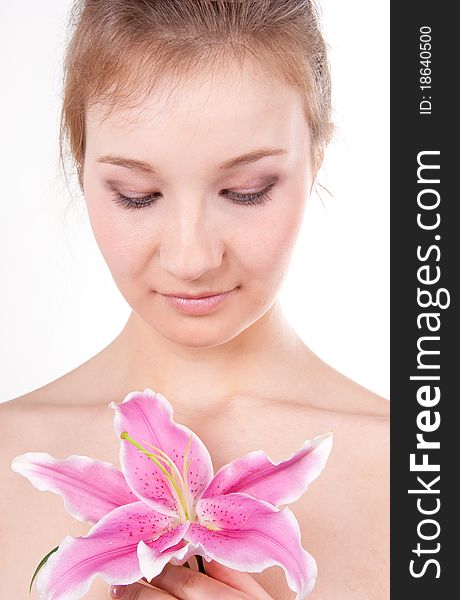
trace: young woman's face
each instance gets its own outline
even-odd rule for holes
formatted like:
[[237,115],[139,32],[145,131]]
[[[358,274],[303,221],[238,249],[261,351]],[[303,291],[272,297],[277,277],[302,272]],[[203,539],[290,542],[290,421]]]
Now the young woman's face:
[[[230,340],[257,321],[273,304],[287,269],[290,256],[297,237],[312,181],[310,135],[301,97],[299,93],[247,63],[243,71],[236,67],[217,72],[213,77],[194,78],[174,89],[172,94],[154,94],[138,108],[118,110],[104,121],[102,107],[94,106],[88,110],[83,184],[89,216],[96,240],[117,285],[130,306],[145,322],[171,341],[192,347],[217,345]],[[181,297],[194,296],[195,300],[168,299],[168,295]],[[227,294],[204,300],[195,298],[222,293]],[[158,89],[167,90],[166,80]]]

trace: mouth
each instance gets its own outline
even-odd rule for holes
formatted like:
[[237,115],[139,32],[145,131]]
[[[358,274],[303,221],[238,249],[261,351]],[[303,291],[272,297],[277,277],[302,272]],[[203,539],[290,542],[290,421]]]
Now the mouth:
[[215,296],[220,296],[229,293],[233,288],[225,291],[212,291],[204,292],[197,294],[189,294],[180,292],[168,294],[162,294],[165,296],[172,298],[186,299],[197,300],[205,298],[209,298]]
[[202,292],[198,295],[186,294],[181,292],[172,294],[160,294],[166,299],[167,303],[182,312],[190,314],[199,315],[205,314],[215,310],[224,302],[226,298],[234,292],[240,286],[238,286],[227,291],[219,292],[212,291]]

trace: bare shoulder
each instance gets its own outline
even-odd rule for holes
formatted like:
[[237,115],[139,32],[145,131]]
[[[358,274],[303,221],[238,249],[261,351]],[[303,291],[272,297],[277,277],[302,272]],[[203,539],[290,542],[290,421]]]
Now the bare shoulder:
[[[311,596],[313,600],[386,600],[389,596],[389,461],[390,457],[389,420],[387,416],[318,408],[305,403],[282,400],[255,399],[246,415],[248,424],[238,423],[239,431],[247,427],[248,444],[238,448],[240,454],[250,450],[263,449],[276,461],[287,458],[307,440],[333,431],[333,445],[325,469],[298,500],[290,505],[300,525],[303,547],[314,556],[318,565],[317,584]],[[262,583],[270,581],[273,590],[280,590],[278,597],[291,598],[283,587],[283,575],[272,568],[262,576],[253,576]],[[249,406],[248,398],[235,409],[235,413],[243,414],[243,409]],[[225,439],[225,431],[221,431],[220,440]]]
[[[100,410],[96,413],[89,407],[66,406],[65,402],[58,403],[41,388],[0,404],[0,434],[2,441],[0,457],[0,479],[2,486],[0,497],[0,529],[8,544],[8,550],[3,553],[0,582],[0,597],[37,599],[35,587],[29,597],[28,586],[32,575],[40,560],[53,548],[57,546],[67,534],[77,536],[86,534],[90,525],[76,520],[65,511],[62,498],[50,492],[39,491],[26,479],[11,469],[11,462],[15,457],[28,452],[46,452],[57,458],[65,458],[73,454],[80,454],[111,461],[117,456],[117,445],[111,429],[111,411],[107,408],[107,434],[105,428],[105,418],[99,418]],[[104,435],[108,443],[98,444]],[[103,585],[104,591],[104,597],[108,592]]]
[[[8,548],[2,557],[2,567],[3,575],[0,579],[0,597],[26,598],[28,594],[28,585],[32,575],[40,559],[59,543],[53,537],[51,528],[59,518],[50,523],[49,515],[62,513],[63,520],[65,516],[57,497],[40,492],[31,486],[29,482],[11,469],[11,462],[16,456],[31,451],[45,450],[44,436],[46,429],[40,424],[47,420],[47,416],[37,406],[33,407],[30,396],[26,395],[0,404],[0,434],[2,441],[2,450],[0,456],[0,478],[2,485],[2,494],[0,494],[0,528],[4,537],[8,540]],[[48,521],[51,530],[42,534],[40,526]],[[34,589],[30,598],[38,598]]]
[[39,408],[51,407],[55,409],[74,409],[78,407],[107,406],[111,400],[120,401],[120,383],[116,378],[117,371],[114,367],[109,349],[105,349],[73,369],[40,387],[7,402],[3,404],[13,410],[35,410]]
[[308,391],[308,403],[319,408],[340,412],[345,412],[373,416],[389,417],[389,400],[373,392],[336,369],[318,357],[307,348],[303,360],[297,362],[297,369],[300,375],[298,382],[299,388]]
[[34,392],[28,393],[0,404],[0,432],[3,450],[2,457],[6,457],[7,450],[18,450],[27,445],[34,444],[42,437],[45,425],[48,420],[45,417],[47,412],[47,405],[40,402],[40,395]]
[[304,407],[296,410],[295,426],[293,430],[298,441],[331,431],[333,432],[333,447],[324,471],[310,486],[304,495],[291,507],[301,526],[303,545],[316,559],[318,566],[317,584],[311,596],[312,600],[385,600],[389,597],[390,483],[389,477],[390,453],[389,418],[385,416],[335,411],[312,410]]
[[304,423],[315,420],[319,434],[331,429],[334,435],[333,447],[325,470],[293,508],[298,514],[306,546],[317,559],[319,573],[316,587],[311,600],[327,600],[337,598],[360,600],[385,600],[389,597],[390,487],[389,473],[390,455],[389,402],[345,377],[334,375],[330,391],[337,397],[327,403],[329,408],[313,410],[305,407],[298,412],[304,413]]
[[[251,431],[252,449],[265,448],[275,460],[286,458],[306,440],[333,431],[333,447],[324,471],[300,499],[290,505],[301,526],[303,546],[316,558],[318,566],[317,584],[311,596],[312,600],[386,600],[389,596],[389,509],[390,491],[389,474],[390,452],[389,401],[358,384],[322,362],[314,362],[315,368],[302,371],[298,367],[286,386],[284,396],[251,399],[250,421],[260,423],[256,431]],[[244,406],[249,406],[249,398]]]

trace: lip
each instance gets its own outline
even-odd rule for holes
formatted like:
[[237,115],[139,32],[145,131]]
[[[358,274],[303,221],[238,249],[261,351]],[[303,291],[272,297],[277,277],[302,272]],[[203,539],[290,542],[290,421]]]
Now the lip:
[[203,292],[200,296],[184,295],[173,295],[161,294],[169,304],[184,313],[198,315],[205,314],[217,309],[236,288],[225,292]]
[[[183,293],[177,292],[179,293],[163,294],[164,295],[170,297],[182,298],[187,299],[199,299],[214,296],[216,296],[227,293],[229,292],[215,291],[208,291],[210,292],[205,292],[198,294],[189,294]],[[233,290],[228,290],[231,291]]]

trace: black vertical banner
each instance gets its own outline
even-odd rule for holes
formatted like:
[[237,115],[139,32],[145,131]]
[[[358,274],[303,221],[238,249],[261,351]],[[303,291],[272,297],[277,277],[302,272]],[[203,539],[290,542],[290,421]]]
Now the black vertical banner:
[[458,22],[454,15],[456,3],[420,0],[412,3],[391,2],[391,10],[391,395],[391,598],[395,600],[408,598],[434,600],[458,597],[458,529],[460,469],[460,436],[458,416],[460,369],[458,302],[460,269],[460,195],[454,180],[460,172],[460,141],[458,88],[459,80]]

